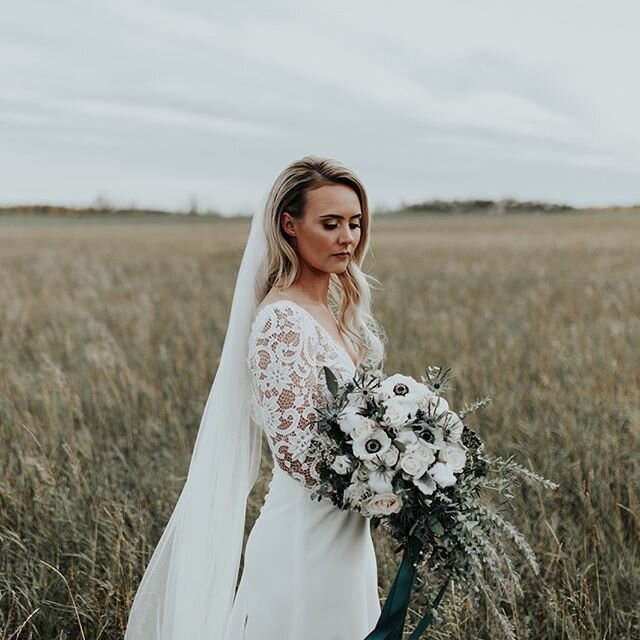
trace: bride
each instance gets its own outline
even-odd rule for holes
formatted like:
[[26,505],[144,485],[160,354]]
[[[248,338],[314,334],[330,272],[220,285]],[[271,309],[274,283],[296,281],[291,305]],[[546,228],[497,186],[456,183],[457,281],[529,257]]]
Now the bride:
[[[323,366],[329,367],[342,382],[351,378],[359,364],[381,366],[384,354],[384,334],[370,313],[370,279],[360,270],[369,245],[370,219],[366,192],[358,176],[335,160],[307,156],[287,166],[275,181],[263,209],[254,215],[236,284],[222,356],[203,415],[185,485],[138,588],[129,617],[124,640],[362,640],[373,629],[380,614],[376,560],[368,520],[358,513],[340,510],[327,500],[311,500],[311,491],[318,480],[314,457],[307,449],[313,432],[314,406],[326,387]],[[274,463],[269,489],[247,541],[242,574],[237,590],[247,499],[259,472],[262,432],[266,435]]]

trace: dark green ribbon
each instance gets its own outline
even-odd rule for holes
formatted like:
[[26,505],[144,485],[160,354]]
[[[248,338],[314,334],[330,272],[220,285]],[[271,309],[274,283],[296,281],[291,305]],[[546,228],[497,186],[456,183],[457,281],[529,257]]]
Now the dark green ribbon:
[[412,589],[416,574],[416,566],[421,548],[421,542],[414,536],[410,536],[406,545],[401,563],[375,628],[364,640],[402,640],[403,630]]
[[[416,567],[422,546],[419,540],[414,536],[410,536],[404,550],[403,558],[395,577],[375,628],[368,634],[364,640],[402,640],[404,626],[412,590],[416,575]],[[443,597],[449,580],[445,579],[430,609],[420,621],[408,640],[418,640],[433,620],[434,613]]]
[[419,639],[432,621],[436,610],[445,593],[448,583],[448,579],[445,579],[430,609],[421,620],[418,624],[409,638],[409,640],[419,640]]

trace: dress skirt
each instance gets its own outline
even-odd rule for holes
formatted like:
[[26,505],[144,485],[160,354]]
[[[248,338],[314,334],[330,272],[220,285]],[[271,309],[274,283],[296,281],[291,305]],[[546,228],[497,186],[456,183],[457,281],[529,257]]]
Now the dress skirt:
[[355,512],[340,510],[324,497],[321,501],[311,500],[311,490],[274,464],[272,476],[264,503],[247,540],[243,570],[224,640],[363,640],[375,626],[380,613],[377,585],[377,563],[368,519]]

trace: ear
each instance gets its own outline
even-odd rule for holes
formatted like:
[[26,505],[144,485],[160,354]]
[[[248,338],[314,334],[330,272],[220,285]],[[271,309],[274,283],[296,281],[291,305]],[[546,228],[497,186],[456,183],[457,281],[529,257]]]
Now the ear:
[[285,234],[292,237],[296,237],[296,227],[294,219],[288,212],[284,211],[281,217],[281,225],[283,230]]

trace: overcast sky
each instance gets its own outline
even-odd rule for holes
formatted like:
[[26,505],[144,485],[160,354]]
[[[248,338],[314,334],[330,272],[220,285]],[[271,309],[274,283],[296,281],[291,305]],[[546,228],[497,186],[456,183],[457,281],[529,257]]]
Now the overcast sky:
[[198,0],[22,0],[3,4],[0,13],[0,204],[37,203],[87,205],[101,195],[115,204],[185,209],[194,197],[201,209],[212,208],[228,213],[254,210],[279,172],[289,162],[309,153],[337,158],[354,169],[365,182],[373,205],[388,206],[434,198],[518,198],[586,204],[640,203],[640,4],[635,0],[538,0],[364,1]]

